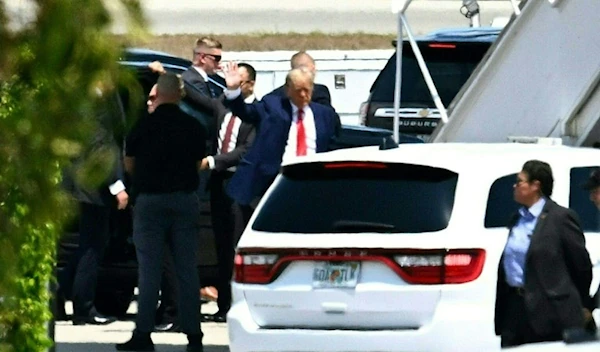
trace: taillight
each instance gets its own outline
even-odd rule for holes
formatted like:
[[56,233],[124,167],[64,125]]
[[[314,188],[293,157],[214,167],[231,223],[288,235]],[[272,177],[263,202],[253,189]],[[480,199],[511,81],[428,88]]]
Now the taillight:
[[391,249],[323,248],[319,249],[281,248],[244,248],[235,256],[234,265],[234,282],[248,284],[268,284],[274,281],[285,269],[290,263],[298,261],[335,262],[379,262],[386,265],[408,283],[413,284],[433,285],[438,284],[457,284],[470,282],[478,278],[482,272],[485,259],[485,251],[481,249]]
[[238,283],[261,284],[265,284],[270,282],[274,274],[274,267],[278,257],[277,255],[269,254],[236,254],[234,261],[234,275],[233,280]]
[[428,45],[430,46],[428,47],[432,48],[449,49],[455,49],[457,45],[453,44],[437,43],[433,43]]
[[418,251],[394,256],[394,259],[399,266],[400,270],[399,275],[407,282],[413,284],[458,284],[473,281],[479,277],[483,269],[483,265],[485,261],[485,251],[481,249],[470,249],[468,250],[452,250],[435,253],[429,252],[419,253]]
[[364,102],[360,104],[359,111],[359,124],[365,126],[366,124],[366,120],[368,112],[369,107],[369,103],[368,102]]

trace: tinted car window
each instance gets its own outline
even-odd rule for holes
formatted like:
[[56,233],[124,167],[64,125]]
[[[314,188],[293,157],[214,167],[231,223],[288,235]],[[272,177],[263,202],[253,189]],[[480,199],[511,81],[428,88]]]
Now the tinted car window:
[[[485,42],[463,43],[446,43],[442,46],[433,42],[426,42],[418,44],[444,106],[448,106],[481,60],[491,44]],[[405,43],[403,48],[401,100],[401,107],[434,107],[434,104],[414,54],[409,44]],[[371,101],[378,102],[393,102],[394,96],[396,61],[395,53],[390,59],[374,83],[372,89]]]
[[284,168],[282,178],[264,204],[252,226],[253,230],[272,232],[316,233],[395,232],[416,233],[442,230],[447,227],[453,208],[458,174],[445,169],[406,164],[391,164],[375,163],[340,162],[336,163],[313,163],[288,166]]
[[580,223],[584,231],[596,232],[600,232],[600,212],[590,200],[588,190],[583,189],[583,185],[587,180],[590,175],[591,171],[599,166],[595,166],[593,167],[586,167],[572,168],[570,172],[570,186],[569,207],[577,213],[580,219]]
[[507,227],[511,216],[519,209],[519,204],[514,201],[513,194],[513,187],[517,174],[515,173],[500,178],[494,181],[494,182],[490,188],[486,209],[484,224],[485,228]]

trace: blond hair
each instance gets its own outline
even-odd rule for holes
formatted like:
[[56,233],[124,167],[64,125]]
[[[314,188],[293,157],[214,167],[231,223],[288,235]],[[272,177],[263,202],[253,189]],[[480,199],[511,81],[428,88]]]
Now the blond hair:
[[314,83],[314,74],[308,69],[304,67],[300,67],[302,68],[296,68],[289,71],[286,77],[286,86],[290,86],[293,82],[304,81],[308,81],[312,86]]
[[201,52],[206,49],[222,49],[222,43],[212,37],[206,36],[200,38],[196,40],[195,47],[195,52]]

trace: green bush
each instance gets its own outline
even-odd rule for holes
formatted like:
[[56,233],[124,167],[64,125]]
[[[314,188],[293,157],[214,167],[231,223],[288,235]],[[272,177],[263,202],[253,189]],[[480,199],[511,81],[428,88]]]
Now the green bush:
[[[0,0],[0,112],[0,351],[28,352],[45,351],[51,344],[47,332],[47,324],[51,319],[49,285],[54,276],[56,245],[65,223],[73,214],[72,202],[61,189],[61,173],[85,147],[93,128],[90,117],[96,113],[98,98],[96,90],[99,86],[110,92],[121,81],[117,61],[119,52],[107,33],[110,17],[102,0],[34,0],[35,17],[31,24],[18,29],[8,29],[4,0]],[[134,30],[138,32],[144,26],[138,0],[119,0]]]

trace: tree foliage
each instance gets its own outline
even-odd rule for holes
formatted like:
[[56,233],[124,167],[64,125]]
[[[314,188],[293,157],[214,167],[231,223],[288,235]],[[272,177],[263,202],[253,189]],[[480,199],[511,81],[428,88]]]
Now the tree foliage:
[[0,0],[0,339],[0,351],[32,352],[45,350],[51,343],[47,336],[47,323],[51,318],[48,285],[54,279],[55,249],[65,223],[73,213],[70,199],[61,189],[61,172],[84,150],[93,128],[92,116],[98,104],[97,88],[109,91],[115,87],[120,78],[118,63],[119,49],[108,34],[111,17],[105,5],[120,7],[132,29],[138,33],[143,27],[143,19],[138,0],[30,0],[33,21],[18,28],[9,28],[7,10],[8,0]]

